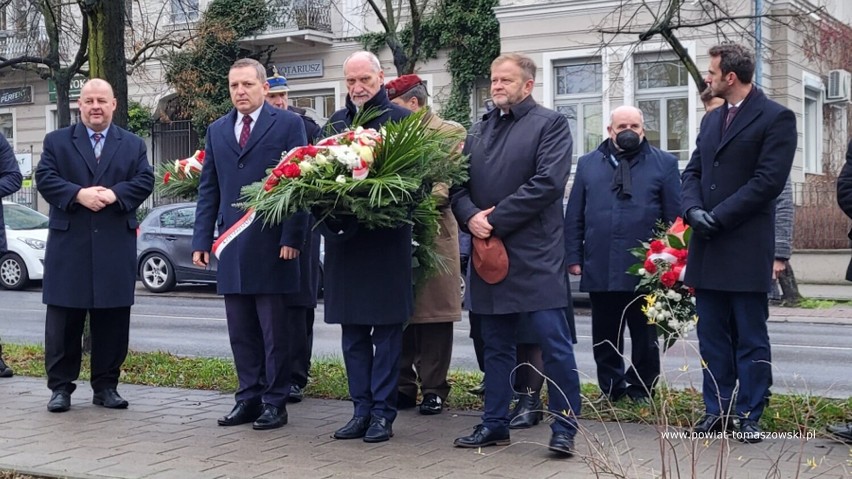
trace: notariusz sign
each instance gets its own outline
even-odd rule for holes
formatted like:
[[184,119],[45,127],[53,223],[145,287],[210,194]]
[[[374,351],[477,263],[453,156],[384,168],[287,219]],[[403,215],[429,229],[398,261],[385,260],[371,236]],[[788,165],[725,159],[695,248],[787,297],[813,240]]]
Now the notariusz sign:
[[323,61],[321,58],[316,60],[311,60],[288,62],[282,63],[277,65],[279,73],[288,79],[303,78],[322,77],[324,74]]

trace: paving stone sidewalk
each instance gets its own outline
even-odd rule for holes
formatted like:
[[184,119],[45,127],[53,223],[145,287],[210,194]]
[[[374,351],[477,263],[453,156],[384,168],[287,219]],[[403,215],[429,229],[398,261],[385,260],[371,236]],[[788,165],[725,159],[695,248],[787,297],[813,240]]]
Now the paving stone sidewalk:
[[757,445],[743,445],[733,440],[670,439],[662,442],[655,426],[581,421],[582,432],[578,437],[578,455],[569,459],[556,458],[545,449],[550,429],[543,424],[525,431],[512,431],[512,446],[475,450],[454,448],[451,441],[478,423],[478,412],[446,411],[438,416],[423,416],[414,411],[402,411],[394,425],[395,437],[389,442],[371,445],[359,440],[339,441],[329,438],[332,431],[346,422],[353,412],[350,402],[310,399],[288,407],[291,422],[281,430],[253,431],[249,425],[226,428],[217,426],[215,420],[231,409],[233,397],[208,391],[121,385],[119,390],[131,403],[129,410],[117,411],[92,406],[89,383],[81,383],[72,398],[72,411],[53,415],[44,408],[50,396],[43,379],[16,377],[0,380],[0,470],[13,470],[41,475],[74,478],[154,478],[158,479],[229,478],[464,478],[485,477],[525,479],[607,477],[644,478],[662,477],[665,462],[666,477],[724,478],[852,478],[852,448],[826,439],[771,439]]

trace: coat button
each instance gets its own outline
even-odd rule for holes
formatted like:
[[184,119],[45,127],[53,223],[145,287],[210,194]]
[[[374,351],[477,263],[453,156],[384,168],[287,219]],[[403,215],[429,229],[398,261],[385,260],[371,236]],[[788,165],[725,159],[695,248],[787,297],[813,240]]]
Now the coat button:
[[714,167],[718,167],[719,166],[719,162],[718,161],[714,161],[713,165]]
[[243,167],[244,169],[244,165],[245,164],[242,163],[238,164],[238,168],[242,169]]
[[716,185],[714,184],[713,183],[710,187],[710,190],[714,190],[716,189]]

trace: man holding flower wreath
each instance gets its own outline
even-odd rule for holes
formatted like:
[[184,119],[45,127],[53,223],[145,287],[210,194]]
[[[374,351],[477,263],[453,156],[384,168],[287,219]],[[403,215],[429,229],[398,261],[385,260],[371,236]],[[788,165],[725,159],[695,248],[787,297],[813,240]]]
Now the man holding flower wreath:
[[[387,441],[393,435],[392,424],[397,414],[397,390],[398,368],[402,347],[403,324],[410,318],[413,308],[412,271],[412,226],[407,224],[396,227],[369,229],[358,223],[354,216],[343,216],[335,218],[327,218],[319,224],[325,238],[324,285],[325,321],[330,324],[341,324],[343,355],[347,373],[349,390],[354,406],[353,417],[332,435],[336,439],[361,439],[370,443]],[[352,126],[360,112],[372,111],[379,115],[359,126],[378,129],[387,122],[399,120],[412,114],[408,110],[389,101],[384,85],[384,75],[378,58],[370,52],[360,51],[348,56],[343,65],[348,93],[345,107],[332,115],[326,128],[337,134]]]

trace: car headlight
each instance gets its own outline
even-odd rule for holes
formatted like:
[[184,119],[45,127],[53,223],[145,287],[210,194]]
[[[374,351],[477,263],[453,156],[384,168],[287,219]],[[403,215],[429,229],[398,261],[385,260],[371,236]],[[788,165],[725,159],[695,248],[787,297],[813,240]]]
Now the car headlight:
[[34,238],[22,237],[18,237],[18,239],[26,244],[32,248],[37,250],[41,250],[45,249],[46,243],[42,240]]

